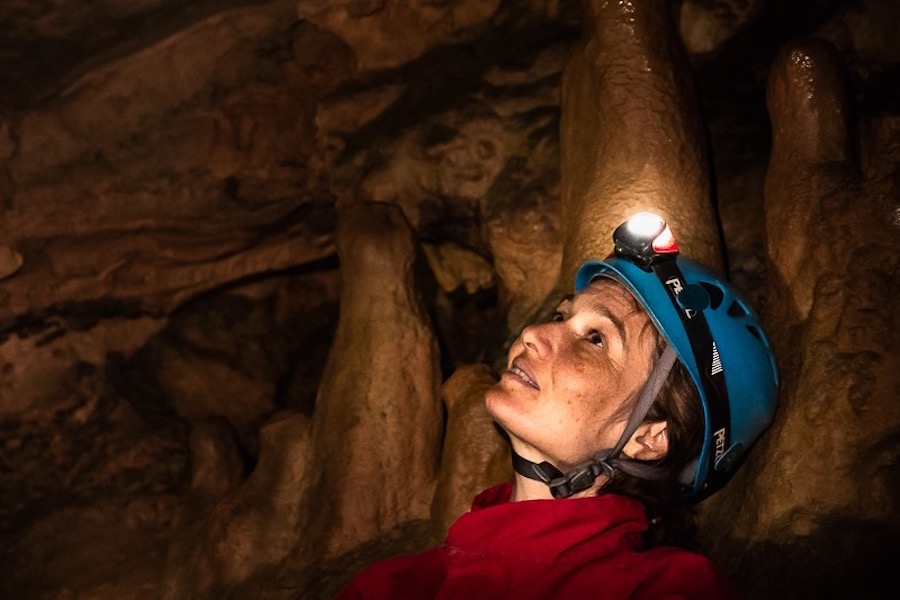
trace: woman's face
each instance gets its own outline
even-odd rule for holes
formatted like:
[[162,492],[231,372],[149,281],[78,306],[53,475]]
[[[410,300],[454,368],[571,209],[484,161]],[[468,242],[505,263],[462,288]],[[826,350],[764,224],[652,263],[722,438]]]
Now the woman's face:
[[650,374],[656,343],[655,328],[647,315],[624,287],[609,279],[599,279],[571,299],[562,301],[554,321],[526,327],[509,351],[507,368],[500,380],[486,395],[486,404],[493,417],[509,434],[514,448],[521,456],[534,462],[547,460],[564,471],[586,460],[599,450],[613,447],[622,433],[637,395]]

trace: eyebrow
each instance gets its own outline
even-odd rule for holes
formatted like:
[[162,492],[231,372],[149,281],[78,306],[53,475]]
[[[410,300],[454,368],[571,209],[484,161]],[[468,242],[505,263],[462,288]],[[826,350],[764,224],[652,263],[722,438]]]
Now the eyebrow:
[[626,341],[626,336],[624,322],[617,316],[604,309],[595,308],[596,311],[611,321],[617,330],[621,339],[623,343]]
[[[623,320],[616,315],[601,307],[594,305],[594,303],[589,303],[588,307],[593,311],[609,320],[615,327],[623,343],[626,341],[626,333]],[[571,308],[574,304],[575,295],[567,295],[560,304],[560,309],[567,308]]]

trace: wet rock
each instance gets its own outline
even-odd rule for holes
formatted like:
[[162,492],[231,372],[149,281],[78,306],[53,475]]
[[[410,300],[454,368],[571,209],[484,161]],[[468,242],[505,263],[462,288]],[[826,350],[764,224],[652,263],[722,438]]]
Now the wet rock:
[[586,259],[608,255],[613,228],[635,212],[646,209],[660,214],[671,224],[683,253],[716,268],[721,262],[721,249],[711,201],[707,158],[699,111],[685,56],[666,2],[606,2],[598,0],[589,4],[584,27],[584,42],[577,47],[566,69],[562,92],[561,156],[562,188],[562,230],[565,236],[561,280],[567,289],[579,264]]
[[686,48],[690,54],[703,54],[713,52],[719,48],[752,20],[760,8],[760,0],[733,0],[710,2],[688,0],[681,3],[678,21],[678,27]]
[[[889,588],[890,556],[896,555],[900,522],[897,517],[897,429],[900,411],[895,400],[898,387],[897,316],[889,307],[900,290],[897,275],[900,263],[891,249],[897,238],[888,198],[893,185],[883,176],[888,165],[897,165],[897,146],[862,147],[868,159],[860,169],[847,123],[851,118],[834,52],[825,42],[795,42],[783,49],[770,74],[769,101],[774,130],[772,156],[766,184],[767,235],[772,258],[770,326],[782,372],[782,398],[777,419],[736,479],[704,508],[704,520],[712,533],[716,522],[729,522],[729,535],[709,536],[710,545],[748,595],[876,595]],[[786,570],[761,576],[772,551],[783,559]]]
[[859,174],[848,129],[851,116],[838,59],[833,47],[825,42],[813,42],[806,44],[793,44],[783,49],[770,74],[767,99],[773,125],[773,143],[766,183],[766,223],[769,252],[783,280],[787,283],[800,314],[805,317],[811,308],[815,279],[825,270],[842,270],[848,256],[839,252],[839,244],[821,244],[820,240],[832,238],[866,217],[851,208],[853,193],[847,193],[847,188],[858,186]]

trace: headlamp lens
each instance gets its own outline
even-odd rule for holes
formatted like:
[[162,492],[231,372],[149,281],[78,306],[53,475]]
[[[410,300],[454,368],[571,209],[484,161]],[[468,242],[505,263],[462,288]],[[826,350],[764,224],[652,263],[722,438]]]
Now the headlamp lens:
[[668,257],[674,257],[678,252],[678,246],[666,222],[657,215],[647,212],[642,212],[634,215],[616,229],[613,235],[616,255],[627,258],[645,270],[650,270],[650,266],[659,260]]
[[647,239],[651,240],[657,237],[663,230],[665,223],[661,218],[654,214],[647,212],[642,212],[634,215],[627,220],[625,224],[629,233],[638,238]]

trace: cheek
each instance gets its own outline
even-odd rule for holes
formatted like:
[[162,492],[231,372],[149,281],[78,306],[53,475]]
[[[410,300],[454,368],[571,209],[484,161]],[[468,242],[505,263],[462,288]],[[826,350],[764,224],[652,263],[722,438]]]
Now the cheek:
[[560,386],[556,401],[553,403],[561,421],[568,421],[571,427],[581,430],[595,431],[599,428],[598,424],[603,418],[606,406],[610,399],[609,390],[600,385],[594,378],[577,378],[573,377]]
[[617,414],[621,406],[629,396],[629,388],[621,374],[600,369],[584,369],[576,370],[560,388],[559,400],[556,405],[567,414],[574,424],[587,433],[592,434],[602,431],[609,425],[609,421]]
[[652,369],[652,362],[650,358],[650,352],[643,353],[638,357],[633,358],[630,363],[630,367],[622,375],[620,387],[625,390],[629,390],[635,393],[640,391],[650,376]]
[[559,377],[556,379],[554,389],[559,391],[561,396],[566,398],[566,403],[573,406],[580,406],[586,408],[609,396],[613,383],[616,379],[614,374],[610,372],[601,365],[572,360],[565,370],[559,373]]

